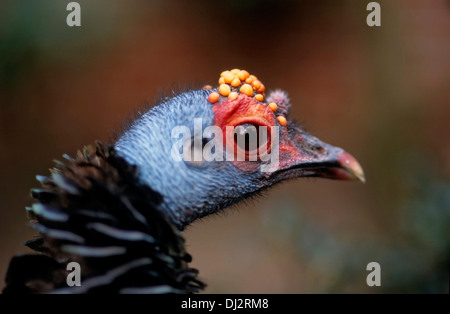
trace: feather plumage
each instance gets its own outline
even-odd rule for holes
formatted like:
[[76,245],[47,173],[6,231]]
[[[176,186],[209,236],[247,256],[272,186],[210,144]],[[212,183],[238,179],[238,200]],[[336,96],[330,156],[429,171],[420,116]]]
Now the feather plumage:
[[[32,249],[46,255],[27,255],[15,257],[12,261],[6,278],[7,286],[3,293],[93,293],[97,292],[130,293],[138,291],[149,293],[166,293],[197,292],[205,286],[197,278],[197,270],[188,267],[191,257],[184,249],[184,239],[168,220],[164,213],[157,209],[162,196],[147,186],[138,184],[136,177],[136,167],[130,165],[115,153],[114,148],[98,142],[95,147],[89,146],[78,152],[76,160],[65,156],[66,162],[57,161],[50,177],[37,177],[43,187],[32,190],[31,195],[37,202],[27,209],[32,226],[39,231],[41,238],[29,241],[25,244]],[[67,272],[64,265],[72,261],[80,262],[83,283],[81,287],[67,287],[66,282]]]

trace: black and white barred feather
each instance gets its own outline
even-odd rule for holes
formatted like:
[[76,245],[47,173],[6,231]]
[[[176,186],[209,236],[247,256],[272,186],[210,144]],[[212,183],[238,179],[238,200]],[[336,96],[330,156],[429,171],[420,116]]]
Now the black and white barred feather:
[[[187,293],[200,291],[205,285],[197,279],[197,270],[187,267],[192,258],[185,250],[183,237],[158,207],[162,199],[161,195],[145,185],[139,184],[137,177],[137,169],[116,154],[114,148],[98,142],[95,147],[87,146],[73,159],[66,155],[64,162],[57,161],[50,177],[37,176],[43,187],[32,191],[32,196],[37,202],[27,209],[32,225],[39,233],[41,237],[27,242],[26,245],[41,254],[17,256],[12,259],[6,278],[7,285],[3,293]],[[78,262],[81,267],[81,286],[69,287],[66,283],[67,272],[66,265],[70,262]]]

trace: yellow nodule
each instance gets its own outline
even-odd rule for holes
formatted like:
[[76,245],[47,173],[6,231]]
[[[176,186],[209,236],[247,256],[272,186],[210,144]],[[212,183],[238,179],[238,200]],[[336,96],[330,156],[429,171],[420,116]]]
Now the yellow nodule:
[[230,86],[226,84],[221,84],[219,87],[219,91],[220,95],[225,96],[225,97],[229,95],[231,91]]
[[240,92],[250,97],[253,95],[253,88],[248,84],[243,84],[240,89]]
[[269,105],[268,105],[271,110],[275,112],[277,109],[277,104],[272,102],[273,103],[269,103]]

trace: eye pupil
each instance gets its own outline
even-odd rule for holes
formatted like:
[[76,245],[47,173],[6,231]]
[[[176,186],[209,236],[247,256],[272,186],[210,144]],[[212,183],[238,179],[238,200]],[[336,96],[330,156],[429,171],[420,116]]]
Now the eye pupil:
[[[269,135],[265,134],[263,137],[260,132],[264,132],[268,128],[263,128],[257,125],[250,123],[246,123],[240,125],[235,128],[234,139],[236,147],[238,150],[240,149],[244,151],[246,155],[247,159],[249,159],[249,156],[257,156],[259,159],[260,149],[263,145],[267,143]],[[271,148],[266,147],[267,150]]]
[[245,134],[245,149],[246,151],[250,150],[250,136],[247,132],[247,134]]

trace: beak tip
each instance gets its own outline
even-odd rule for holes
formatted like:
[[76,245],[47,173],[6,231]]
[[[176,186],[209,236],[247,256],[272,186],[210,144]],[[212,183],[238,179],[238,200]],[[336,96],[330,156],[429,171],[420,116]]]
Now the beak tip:
[[364,173],[362,173],[361,176],[357,177],[357,178],[360,182],[364,184],[365,182],[366,184],[366,181]]
[[367,182],[366,181],[363,169],[359,163],[353,156],[348,153],[344,151],[338,156],[338,161],[342,169],[349,175],[348,179],[355,179],[363,183]]

